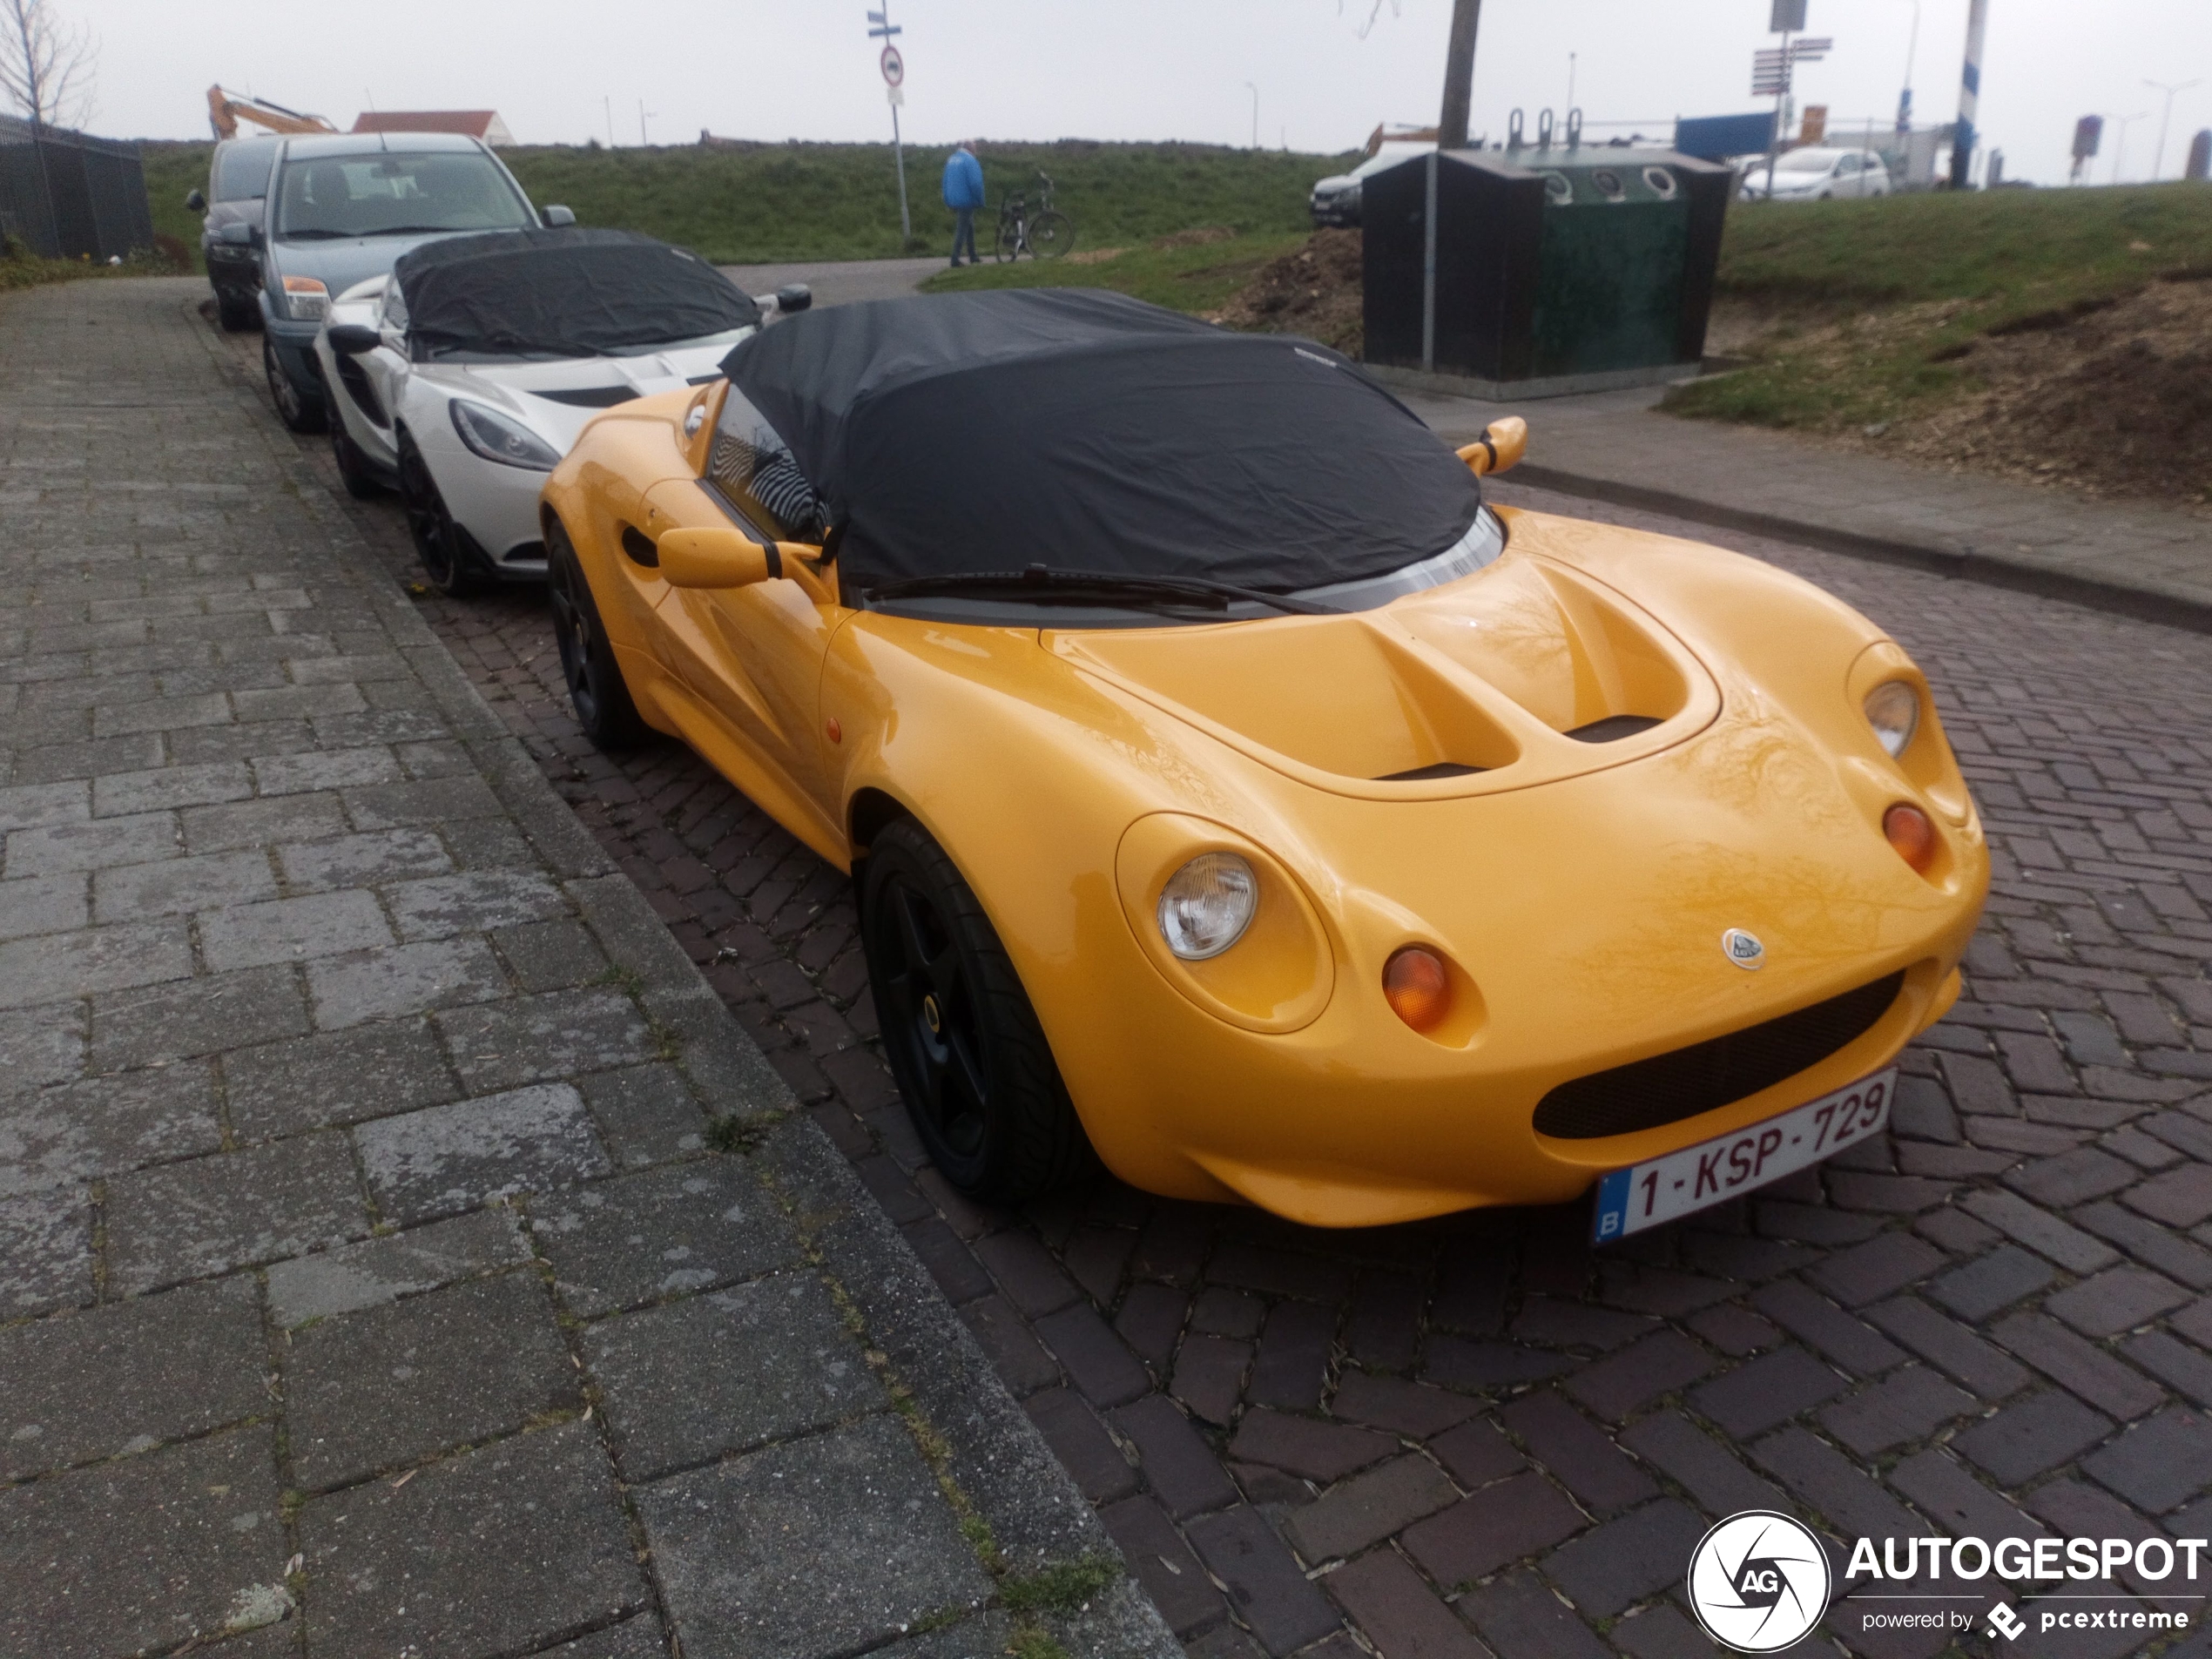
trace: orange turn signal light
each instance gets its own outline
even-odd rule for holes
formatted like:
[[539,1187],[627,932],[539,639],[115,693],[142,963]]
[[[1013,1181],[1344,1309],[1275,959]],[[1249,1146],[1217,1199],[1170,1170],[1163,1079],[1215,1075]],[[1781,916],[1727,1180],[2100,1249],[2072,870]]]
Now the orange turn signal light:
[[1416,1032],[1426,1032],[1441,1022],[1449,1011],[1452,999],[1449,978],[1443,962],[1436,954],[1420,946],[1407,946],[1395,952],[1386,961],[1383,974],[1384,995],[1391,1008],[1407,1026]]
[[1885,837],[1905,861],[1917,872],[1925,873],[1934,861],[1938,846],[1935,828],[1927,815],[1913,804],[1900,801],[1888,808],[1882,821]]

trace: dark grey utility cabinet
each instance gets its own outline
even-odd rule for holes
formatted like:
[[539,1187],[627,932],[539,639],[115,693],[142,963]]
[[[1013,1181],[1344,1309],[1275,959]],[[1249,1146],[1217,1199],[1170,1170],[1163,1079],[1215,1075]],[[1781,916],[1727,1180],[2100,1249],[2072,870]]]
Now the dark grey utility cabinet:
[[1365,354],[1368,362],[1398,369],[1554,392],[1657,379],[1702,359],[1723,227],[1735,179],[1730,168],[1668,151],[1566,146],[1502,152],[1454,151],[1413,158],[1364,183]]

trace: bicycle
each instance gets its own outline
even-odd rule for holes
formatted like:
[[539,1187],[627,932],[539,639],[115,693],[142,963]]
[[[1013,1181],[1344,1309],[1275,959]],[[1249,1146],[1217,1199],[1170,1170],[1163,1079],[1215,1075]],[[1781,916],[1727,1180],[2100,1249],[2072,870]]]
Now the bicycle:
[[1040,170],[1036,176],[1042,186],[1037,211],[1031,216],[1025,194],[1014,194],[1002,198],[995,253],[1000,262],[1015,260],[1025,252],[1035,259],[1055,260],[1066,256],[1075,246],[1076,231],[1069,219],[1053,206],[1054,182]]

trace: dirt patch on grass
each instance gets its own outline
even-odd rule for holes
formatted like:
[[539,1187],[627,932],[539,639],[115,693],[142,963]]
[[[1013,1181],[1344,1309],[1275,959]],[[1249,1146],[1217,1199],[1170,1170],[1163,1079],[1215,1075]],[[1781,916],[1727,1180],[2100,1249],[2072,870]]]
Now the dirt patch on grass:
[[1235,239],[1238,233],[1228,226],[1212,226],[1190,228],[1154,238],[1148,246],[1157,250],[1166,251],[1203,246]]
[[1788,312],[1733,300],[1716,307],[1707,355],[1736,358],[1745,368],[1675,388],[1664,401],[1669,411],[1789,428],[1843,448],[1892,456],[1954,472],[1972,472],[2060,487],[2092,496],[2134,497],[2196,509],[2212,508],[2212,281],[2189,272],[2182,280],[2154,280],[2121,296],[2092,296],[1986,323],[1986,311],[1965,300],[1931,300],[1871,312],[1839,305]]
[[2212,506],[2212,280],[2154,283],[2130,298],[2033,316],[1979,338],[1948,354],[1979,388],[1958,401],[1904,422],[1887,437],[1903,452],[1925,462],[2066,485],[2091,495],[2133,496]]
[[1302,334],[1356,358],[1360,355],[1363,339],[1362,240],[1359,230],[1326,229],[1316,232],[1303,246],[1262,266],[1251,281],[1234,294],[1212,320],[1238,329]]

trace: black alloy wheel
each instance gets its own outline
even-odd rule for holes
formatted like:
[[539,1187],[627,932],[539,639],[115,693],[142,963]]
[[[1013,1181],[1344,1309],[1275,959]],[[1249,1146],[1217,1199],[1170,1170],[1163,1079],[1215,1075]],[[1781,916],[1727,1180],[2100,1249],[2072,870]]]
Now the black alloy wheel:
[[486,580],[462,544],[460,535],[421,453],[410,438],[401,435],[398,455],[400,492],[410,535],[430,583],[449,597],[464,598],[482,590]]
[[264,334],[264,368],[272,398],[280,419],[290,431],[306,435],[323,432],[327,410],[320,398],[311,399],[301,393],[282,365],[274,341]]
[[877,835],[860,873],[863,943],[887,1059],[920,1137],[945,1179],[968,1196],[1002,1203],[1019,1202],[1096,1170],[1096,1162],[1018,975],[975,895],[943,850],[913,819],[900,819]]
[[333,413],[328,424],[335,465],[347,493],[355,499],[369,499],[381,493],[381,486],[365,456],[349,435],[342,414]]
[[630,694],[586,578],[567,534],[556,521],[548,533],[549,597],[561,667],[579,726],[588,739],[604,751],[633,748],[647,738],[649,732]]

